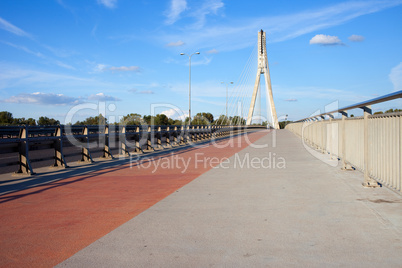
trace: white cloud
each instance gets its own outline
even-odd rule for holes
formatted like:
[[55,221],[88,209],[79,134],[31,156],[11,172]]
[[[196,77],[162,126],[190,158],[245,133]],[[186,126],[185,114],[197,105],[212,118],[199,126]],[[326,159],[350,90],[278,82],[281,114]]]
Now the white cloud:
[[192,58],[192,62],[191,64],[192,66],[203,65],[208,65],[212,60],[212,58],[210,58],[204,57],[203,59],[199,60],[193,60]]
[[394,86],[394,91],[397,91],[402,90],[402,63],[401,61],[398,65],[391,69],[391,71],[389,75],[389,78]]
[[328,45],[343,45],[343,44],[340,39],[336,36],[333,36],[321,34],[317,34],[311,39],[309,43],[311,44]]
[[291,99],[285,99],[285,101],[290,102],[295,102],[298,100],[294,98],[289,98]]
[[110,8],[111,8],[111,9],[116,7],[117,0],[98,0],[98,4],[104,5],[105,7]]
[[115,71],[133,71],[138,72],[140,71],[140,67],[136,66],[127,66],[115,67],[111,66],[113,67],[108,68],[108,70]]
[[75,70],[77,69],[72,66],[57,60],[56,59],[55,64],[59,66],[67,69]]
[[1,42],[5,44],[15,48],[21,50],[25,52],[36,56],[42,58],[44,58],[44,55],[43,54],[39,52],[35,52],[23,46],[18,45],[8,42],[4,41],[0,41]]
[[143,91],[139,91],[138,94],[155,94],[155,92],[151,90],[141,90]]
[[108,65],[104,64],[97,64],[94,68],[94,72],[96,72],[111,71],[128,72],[126,71],[140,72],[140,70],[141,70],[139,66],[118,66],[120,67],[113,66],[109,67]]
[[224,5],[222,1],[220,0],[209,0],[204,2],[200,8],[195,9],[195,10],[191,15],[196,18],[197,21],[194,26],[196,28],[200,28],[204,26],[206,20],[206,16],[212,14],[216,15],[219,9],[223,7]]
[[139,91],[138,89],[134,88],[133,88],[129,90],[128,91],[135,94],[155,94],[155,92],[151,90],[143,90]]
[[103,64],[97,64],[94,68],[94,72],[100,72],[104,71],[107,67],[107,65]]
[[359,35],[350,35],[352,36],[348,37],[349,40],[353,42],[361,42],[365,40],[365,38],[363,36]]
[[33,93],[22,93],[15,96],[11,96],[10,98],[2,100],[2,102],[11,103],[32,104],[55,105],[62,105],[75,104],[79,103],[80,99],[81,98],[70,97],[62,94],[46,93],[37,92]]
[[177,120],[177,119],[181,120],[185,120],[186,117],[188,117],[188,112],[184,112],[181,110],[177,108],[178,109],[173,109],[174,108],[161,112],[161,114],[164,114],[169,118]]
[[16,26],[12,24],[0,17],[0,29],[2,29],[12,33],[19,36],[31,37],[32,36]]
[[187,1],[185,0],[171,0],[170,8],[169,9],[166,13],[167,20],[164,22],[169,25],[172,24],[173,24],[180,18],[180,14],[186,10],[187,8]]
[[201,29],[196,29],[197,25],[192,25],[179,29],[175,29],[171,32],[161,32],[157,35],[158,39],[157,41],[165,44],[173,40],[181,40],[186,43],[189,47],[205,48],[209,49],[214,48],[223,51],[237,50],[255,45],[257,32],[262,29],[267,31],[267,42],[279,42],[295,38],[303,35],[346,23],[358,17],[373,13],[402,4],[401,0],[394,1],[361,1],[340,3],[318,9],[308,10],[301,12],[286,15],[258,17],[248,17],[250,18],[239,17],[225,24],[215,24],[206,26]]
[[168,47],[174,47],[183,46],[185,43],[182,41],[180,40],[176,42],[171,42],[165,45]]
[[106,95],[103,93],[96,93],[98,94],[90,95],[88,98],[88,100],[103,101],[119,101],[121,100],[117,98],[112,96]]
[[1,42],[5,44],[35,56],[46,60],[50,63],[54,64],[67,69],[75,70],[76,69],[72,66],[62,62],[58,60],[55,60],[46,56],[39,52],[35,52],[29,49],[24,46],[17,45],[9,42],[4,41],[0,41]]
[[217,54],[220,52],[216,49],[212,49],[206,52],[208,54]]

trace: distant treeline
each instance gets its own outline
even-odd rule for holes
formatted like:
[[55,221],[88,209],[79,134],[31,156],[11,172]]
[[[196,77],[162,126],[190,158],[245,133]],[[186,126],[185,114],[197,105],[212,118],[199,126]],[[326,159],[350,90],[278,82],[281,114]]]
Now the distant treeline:
[[378,114],[391,113],[398,112],[402,112],[402,109],[390,109],[388,110],[384,111],[386,112],[379,111],[374,113],[374,114]]
[[11,113],[6,111],[2,111],[1,113],[0,111],[0,125],[33,125],[31,126],[40,125],[56,125],[60,124],[60,121],[55,119],[41,116],[38,121],[32,118],[25,119],[24,117],[20,118],[14,118]]
[[[164,114],[157,114],[156,116],[146,115],[142,115],[135,113],[131,113],[121,118],[120,122],[117,122],[113,124],[132,125],[139,125],[144,124],[151,125],[177,125],[188,124],[189,118],[187,117],[184,121],[175,119],[169,118]],[[209,124],[226,125],[230,124],[235,125],[245,125],[247,121],[238,116],[225,118],[227,117],[224,115],[220,115],[218,119],[214,120],[214,116],[208,112],[201,112],[203,113],[198,113],[192,118],[191,125],[207,125]],[[30,118],[26,119],[24,118],[14,118],[10,112],[2,111],[0,114],[0,125],[56,125],[60,124],[60,121],[55,119],[42,116],[37,120]],[[97,115],[99,116],[89,117],[82,121],[75,122],[74,125],[101,125],[108,124],[107,119],[101,114]],[[262,123],[266,125],[268,123],[264,122]]]

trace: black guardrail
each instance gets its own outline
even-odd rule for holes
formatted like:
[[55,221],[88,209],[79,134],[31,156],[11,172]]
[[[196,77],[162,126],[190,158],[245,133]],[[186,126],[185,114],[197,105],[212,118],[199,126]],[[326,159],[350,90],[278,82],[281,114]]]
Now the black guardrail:
[[[15,173],[35,174],[31,164],[30,152],[47,149],[52,149],[55,155],[32,160],[35,161],[54,160],[53,166],[58,167],[68,167],[66,156],[81,155],[81,161],[94,163],[91,152],[97,150],[102,152],[102,157],[109,158],[114,158],[110,148],[118,148],[120,155],[128,156],[132,153],[144,153],[144,150],[152,151],[156,148],[165,149],[163,148],[178,146],[204,140],[210,140],[237,132],[252,128],[259,128],[252,126],[229,126],[207,125],[158,126],[154,125],[128,125],[124,126],[120,125],[59,125],[55,126],[0,126],[0,154],[9,154],[13,155],[18,154],[18,159],[11,162],[4,163],[0,163],[0,167],[7,165],[18,165],[18,169]],[[73,146],[79,148],[80,152],[65,155],[62,149]]]

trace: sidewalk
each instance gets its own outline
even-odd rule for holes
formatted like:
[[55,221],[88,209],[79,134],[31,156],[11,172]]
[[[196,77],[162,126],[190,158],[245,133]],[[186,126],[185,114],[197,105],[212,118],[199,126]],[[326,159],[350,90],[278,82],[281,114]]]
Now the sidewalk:
[[[343,171],[338,167],[329,166],[306,151],[298,138],[289,132],[281,130],[274,137],[271,133],[256,141],[257,145],[268,144],[268,148],[258,149],[247,147],[213,169],[206,172],[159,202],[61,263],[60,267],[249,267],[402,267],[402,196],[384,187],[375,189],[362,187],[363,175],[357,171]],[[247,158],[255,164],[247,166]]]
[[63,169],[39,168],[35,176],[13,176],[9,174],[0,174],[0,245],[0,267],[53,267],[128,221],[204,173],[214,166],[195,161],[197,157],[208,157],[212,159],[221,159],[229,157],[247,147],[247,138],[252,142],[266,135],[267,131],[260,131],[243,136],[217,141],[218,146],[230,142],[233,146],[226,146],[224,150],[213,146],[208,142],[197,143],[197,147],[185,146],[142,155],[141,162],[134,161],[130,163],[129,159],[122,159],[99,161],[89,165],[70,164],[71,168]]

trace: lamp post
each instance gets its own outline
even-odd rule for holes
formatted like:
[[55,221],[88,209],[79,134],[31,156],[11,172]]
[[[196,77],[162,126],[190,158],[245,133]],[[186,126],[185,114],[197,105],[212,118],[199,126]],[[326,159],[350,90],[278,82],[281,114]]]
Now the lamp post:
[[196,52],[190,55],[184,54],[186,53],[180,53],[180,55],[187,55],[189,58],[189,125],[191,125],[191,57],[195,54],[200,54],[200,52]]
[[228,118],[228,85],[230,84],[233,84],[233,82],[229,82],[229,84],[228,83],[222,82],[221,83],[221,84],[225,84],[226,86],[226,121]]

